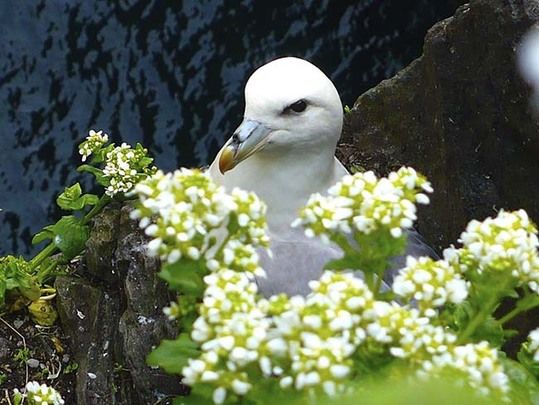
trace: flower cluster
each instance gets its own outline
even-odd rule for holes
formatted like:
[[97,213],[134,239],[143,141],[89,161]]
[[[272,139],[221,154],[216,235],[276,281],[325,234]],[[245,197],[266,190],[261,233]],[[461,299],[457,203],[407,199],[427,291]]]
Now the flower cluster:
[[378,230],[387,229],[394,238],[402,237],[402,229],[411,228],[416,216],[416,210],[415,203],[426,204],[430,201],[425,193],[432,192],[432,188],[425,178],[411,168],[402,168],[396,172],[390,173],[388,177],[378,179],[372,171],[345,176],[339,183],[329,189],[328,196],[313,195],[300,213],[300,217],[293,225],[305,225],[307,237],[320,236],[323,240],[328,241],[333,233],[338,232],[350,233],[354,229],[366,235]]
[[103,176],[109,180],[109,185],[104,192],[111,197],[119,193],[125,193],[131,190],[135,184],[144,179],[152,172],[152,169],[147,167],[146,160],[148,159],[147,154],[148,150],[138,144],[135,149],[123,142],[120,146],[116,147],[107,153],[105,166],[103,170]]
[[274,338],[268,341],[267,347],[273,359],[281,359],[282,363],[280,368],[285,370],[280,375],[280,387],[287,388],[292,386],[297,390],[310,389],[320,387],[324,393],[331,396],[342,390],[342,383],[352,372],[352,355],[365,338],[366,334],[361,325],[361,315],[365,308],[371,305],[373,296],[363,281],[350,274],[336,273],[326,270],[319,280],[310,282],[311,293],[306,297],[293,297],[287,303],[282,297],[277,301],[282,311],[271,310],[274,314],[272,321],[273,326],[269,333]]
[[454,347],[443,354],[435,356],[430,359],[423,362],[420,375],[425,376],[432,376],[433,374],[442,373],[451,370],[463,374],[470,385],[484,395],[494,394],[504,396],[509,390],[509,381],[499,360],[497,349],[491,347],[485,340],[479,343],[472,343]]
[[265,272],[260,265],[259,260],[259,256],[253,245],[247,245],[236,239],[229,239],[223,246],[221,251],[213,258],[207,261],[207,268],[213,271],[220,269],[229,269],[241,272],[242,271],[248,272],[260,277],[265,277]]
[[19,397],[20,399],[25,398],[27,399],[29,405],[62,405],[65,403],[61,396],[55,389],[44,384],[40,384],[35,381],[31,381],[26,384],[25,391],[23,395],[15,388],[15,397]]
[[204,294],[203,302],[200,308],[200,317],[193,323],[192,339],[201,345],[202,355],[197,359],[190,359],[188,365],[181,371],[184,377],[183,382],[189,385],[197,383],[210,384],[215,387],[213,401],[217,404],[223,403],[229,392],[241,396],[245,395],[252,387],[245,369],[249,365],[260,360],[259,350],[266,337],[269,323],[264,314],[258,307],[256,299],[257,287],[246,273],[237,272],[224,269],[206,276],[204,280],[208,286]]
[[214,403],[221,403],[230,395],[242,396],[249,392],[255,382],[252,373],[256,364],[262,377],[277,378],[282,389],[308,390],[332,396],[343,391],[344,383],[353,373],[353,355],[367,340],[376,343],[382,352],[386,351],[395,357],[406,359],[418,364],[438,356],[444,356],[453,348],[457,337],[440,326],[431,325],[429,318],[421,315],[419,310],[377,300],[363,281],[352,274],[326,271],[319,280],[310,282],[311,293],[305,297],[280,295],[265,299],[258,299],[256,285],[252,282],[249,274],[225,269],[221,269],[204,278],[208,286],[199,310],[201,316],[193,323],[192,339],[201,345],[202,353],[198,359],[191,359],[183,371],[185,384],[210,384],[214,390]]
[[258,299],[256,286],[247,274],[228,270],[219,270],[205,278],[208,285],[200,310],[200,317],[195,321],[191,337],[200,344],[203,352],[199,359],[191,359],[183,371],[185,383],[191,385],[197,383],[211,384],[215,387],[213,399],[215,403],[220,403],[231,393],[241,396],[246,394],[252,387],[245,369],[256,363],[262,376],[279,378],[281,388],[293,387],[297,390],[319,388],[329,396],[339,392],[342,381],[351,374],[352,355],[365,338],[365,332],[360,325],[362,311],[372,303],[372,294],[363,282],[350,274],[339,274],[327,271],[320,280],[311,282],[312,293],[305,297],[298,296],[290,298],[284,295],[274,296],[268,300]]
[[413,361],[420,361],[433,355],[446,352],[449,346],[455,342],[456,338],[453,334],[441,327],[430,324],[429,318],[422,316],[418,309],[404,307],[393,302],[375,301],[370,309],[365,311],[364,315],[368,337],[378,343],[389,345],[391,355],[400,358],[407,358]]
[[[131,218],[140,220],[139,224],[152,239],[148,245],[149,254],[160,256],[162,260],[172,264],[185,257],[195,261],[204,256],[208,261],[208,268],[214,271],[222,267],[233,268],[240,266],[245,270],[260,274],[261,270],[255,263],[257,259],[255,250],[237,243],[268,247],[269,241],[266,232],[265,205],[252,193],[235,190],[230,194],[226,193],[223,187],[218,186],[210,179],[209,175],[198,170],[183,169],[167,174],[160,171],[135,186],[134,192],[139,196],[140,204],[131,214]],[[220,249],[215,248],[218,241],[224,244]],[[151,224],[153,216],[156,216],[155,222]]]
[[[289,297],[283,294],[264,299],[258,295],[255,276],[264,276],[256,248],[268,246],[264,205],[254,194],[238,190],[227,193],[204,172],[184,169],[167,174],[159,172],[134,186],[140,201],[132,216],[152,239],[148,246],[149,252],[166,261],[164,271],[201,271],[207,289],[191,294],[188,289],[164,311],[172,319],[182,319],[184,313],[198,314],[190,332],[190,343],[200,347],[199,357],[189,359],[182,371],[184,383],[195,387],[195,393],[212,392],[213,403],[233,402],[256,391],[254,387],[262,379],[279,385],[281,389],[299,391],[311,396],[323,395],[332,396],[344,392],[347,382],[363,369],[376,368],[371,364],[387,364],[395,360],[420,369],[419,375],[428,376],[449,372],[465,379],[482,394],[508,395],[509,383],[497,351],[486,342],[471,343],[483,313],[472,306],[470,320],[463,328],[452,319],[452,307],[437,317],[439,307],[471,301],[477,294],[476,275],[504,269],[530,287],[538,279],[537,239],[534,227],[523,212],[502,213],[496,218],[470,224],[462,236],[463,248],[445,250],[443,260],[408,258],[406,266],[396,277],[391,292],[375,291],[378,285],[369,265],[378,266],[379,257],[393,255],[404,242],[402,230],[411,227],[416,214],[415,203],[428,203],[429,183],[412,169],[404,168],[379,180],[370,172],[346,177],[329,191],[329,196],[314,195],[296,223],[305,225],[307,234],[346,246],[340,233],[352,233],[360,251],[350,244],[344,252],[342,269],[354,260],[354,255],[365,253],[366,260],[359,258],[357,268],[365,270],[365,281],[347,272],[325,271],[320,279],[309,283],[311,291],[307,296]],[[526,349],[539,358],[539,332],[533,331]],[[171,266],[181,260],[197,261],[185,266]],[[395,296],[403,302],[390,301]]]
[[458,262],[462,271],[466,271],[470,267],[476,267],[479,272],[490,271],[509,272],[521,284],[528,284],[532,290],[538,291],[539,285],[539,262],[537,229],[529,219],[525,211],[521,210],[513,212],[502,211],[494,218],[488,218],[481,222],[474,220],[470,222],[461,236],[460,241],[464,248],[458,251],[451,250],[445,254],[450,261]]
[[84,163],[90,155],[107,143],[109,139],[108,135],[101,130],[96,132],[95,130],[90,130],[87,139],[79,145],[79,153],[82,157],[81,159]]
[[395,294],[408,300],[414,299],[417,303],[419,308],[428,316],[434,316],[436,313],[433,308],[441,307],[448,302],[458,304],[465,300],[468,294],[468,287],[467,283],[456,270],[455,267],[442,260],[436,261],[430,258],[424,257],[418,259],[408,256],[405,268],[401,270],[394,280],[392,288]]
[[269,239],[267,235],[266,216],[267,206],[252,192],[247,192],[240,189],[236,188],[231,191],[231,196],[234,204],[232,212],[235,217],[235,221],[239,229],[236,233],[236,238],[244,244],[250,244],[256,246],[269,247]]

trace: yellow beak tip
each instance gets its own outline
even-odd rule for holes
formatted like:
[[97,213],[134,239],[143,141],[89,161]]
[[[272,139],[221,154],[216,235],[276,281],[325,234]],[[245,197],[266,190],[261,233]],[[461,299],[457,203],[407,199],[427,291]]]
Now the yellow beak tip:
[[234,152],[232,148],[231,148],[226,147],[222,152],[219,159],[219,169],[220,171],[223,175],[228,171],[235,167],[234,156]]

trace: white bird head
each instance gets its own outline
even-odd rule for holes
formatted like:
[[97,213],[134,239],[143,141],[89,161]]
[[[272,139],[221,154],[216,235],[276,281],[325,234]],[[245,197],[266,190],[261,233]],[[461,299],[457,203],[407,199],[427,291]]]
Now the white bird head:
[[333,154],[342,129],[343,113],[341,101],[337,91],[330,79],[317,67],[301,58],[285,57],[273,61],[257,69],[248,80],[245,90],[245,106],[244,120],[222,150],[219,160],[219,170],[224,173],[255,153],[267,155],[277,154],[281,156],[295,151],[328,150]]

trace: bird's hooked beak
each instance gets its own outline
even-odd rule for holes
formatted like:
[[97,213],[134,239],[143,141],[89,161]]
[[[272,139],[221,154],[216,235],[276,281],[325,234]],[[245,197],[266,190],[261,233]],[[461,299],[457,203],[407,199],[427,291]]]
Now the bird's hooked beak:
[[262,148],[266,144],[268,135],[272,130],[259,122],[245,118],[243,121],[223,148],[219,160],[219,169],[222,174],[234,168],[239,163],[247,158]]

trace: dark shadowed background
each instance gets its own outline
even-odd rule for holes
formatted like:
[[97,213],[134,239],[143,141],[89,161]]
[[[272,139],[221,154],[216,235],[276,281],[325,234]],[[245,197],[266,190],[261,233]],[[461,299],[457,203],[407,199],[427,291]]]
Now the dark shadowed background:
[[53,202],[64,186],[77,181],[91,188],[90,179],[75,172],[79,159],[77,147],[90,128],[106,130],[115,142],[142,143],[149,148],[159,167],[165,170],[207,164],[241,119],[243,104],[243,87],[250,73],[257,67],[278,56],[291,55],[307,58],[333,78],[345,104],[351,105],[362,92],[395,73],[419,55],[426,30],[436,22],[451,15],[460,0],[400,0],[314,1],[292,2],[201,0],[183,1],[113,0],[0,1],[0,169],[0,244],[0,254],[16,253],[28,256],[32,251],[30,237],[43,226],[54,221],[62,214]]

